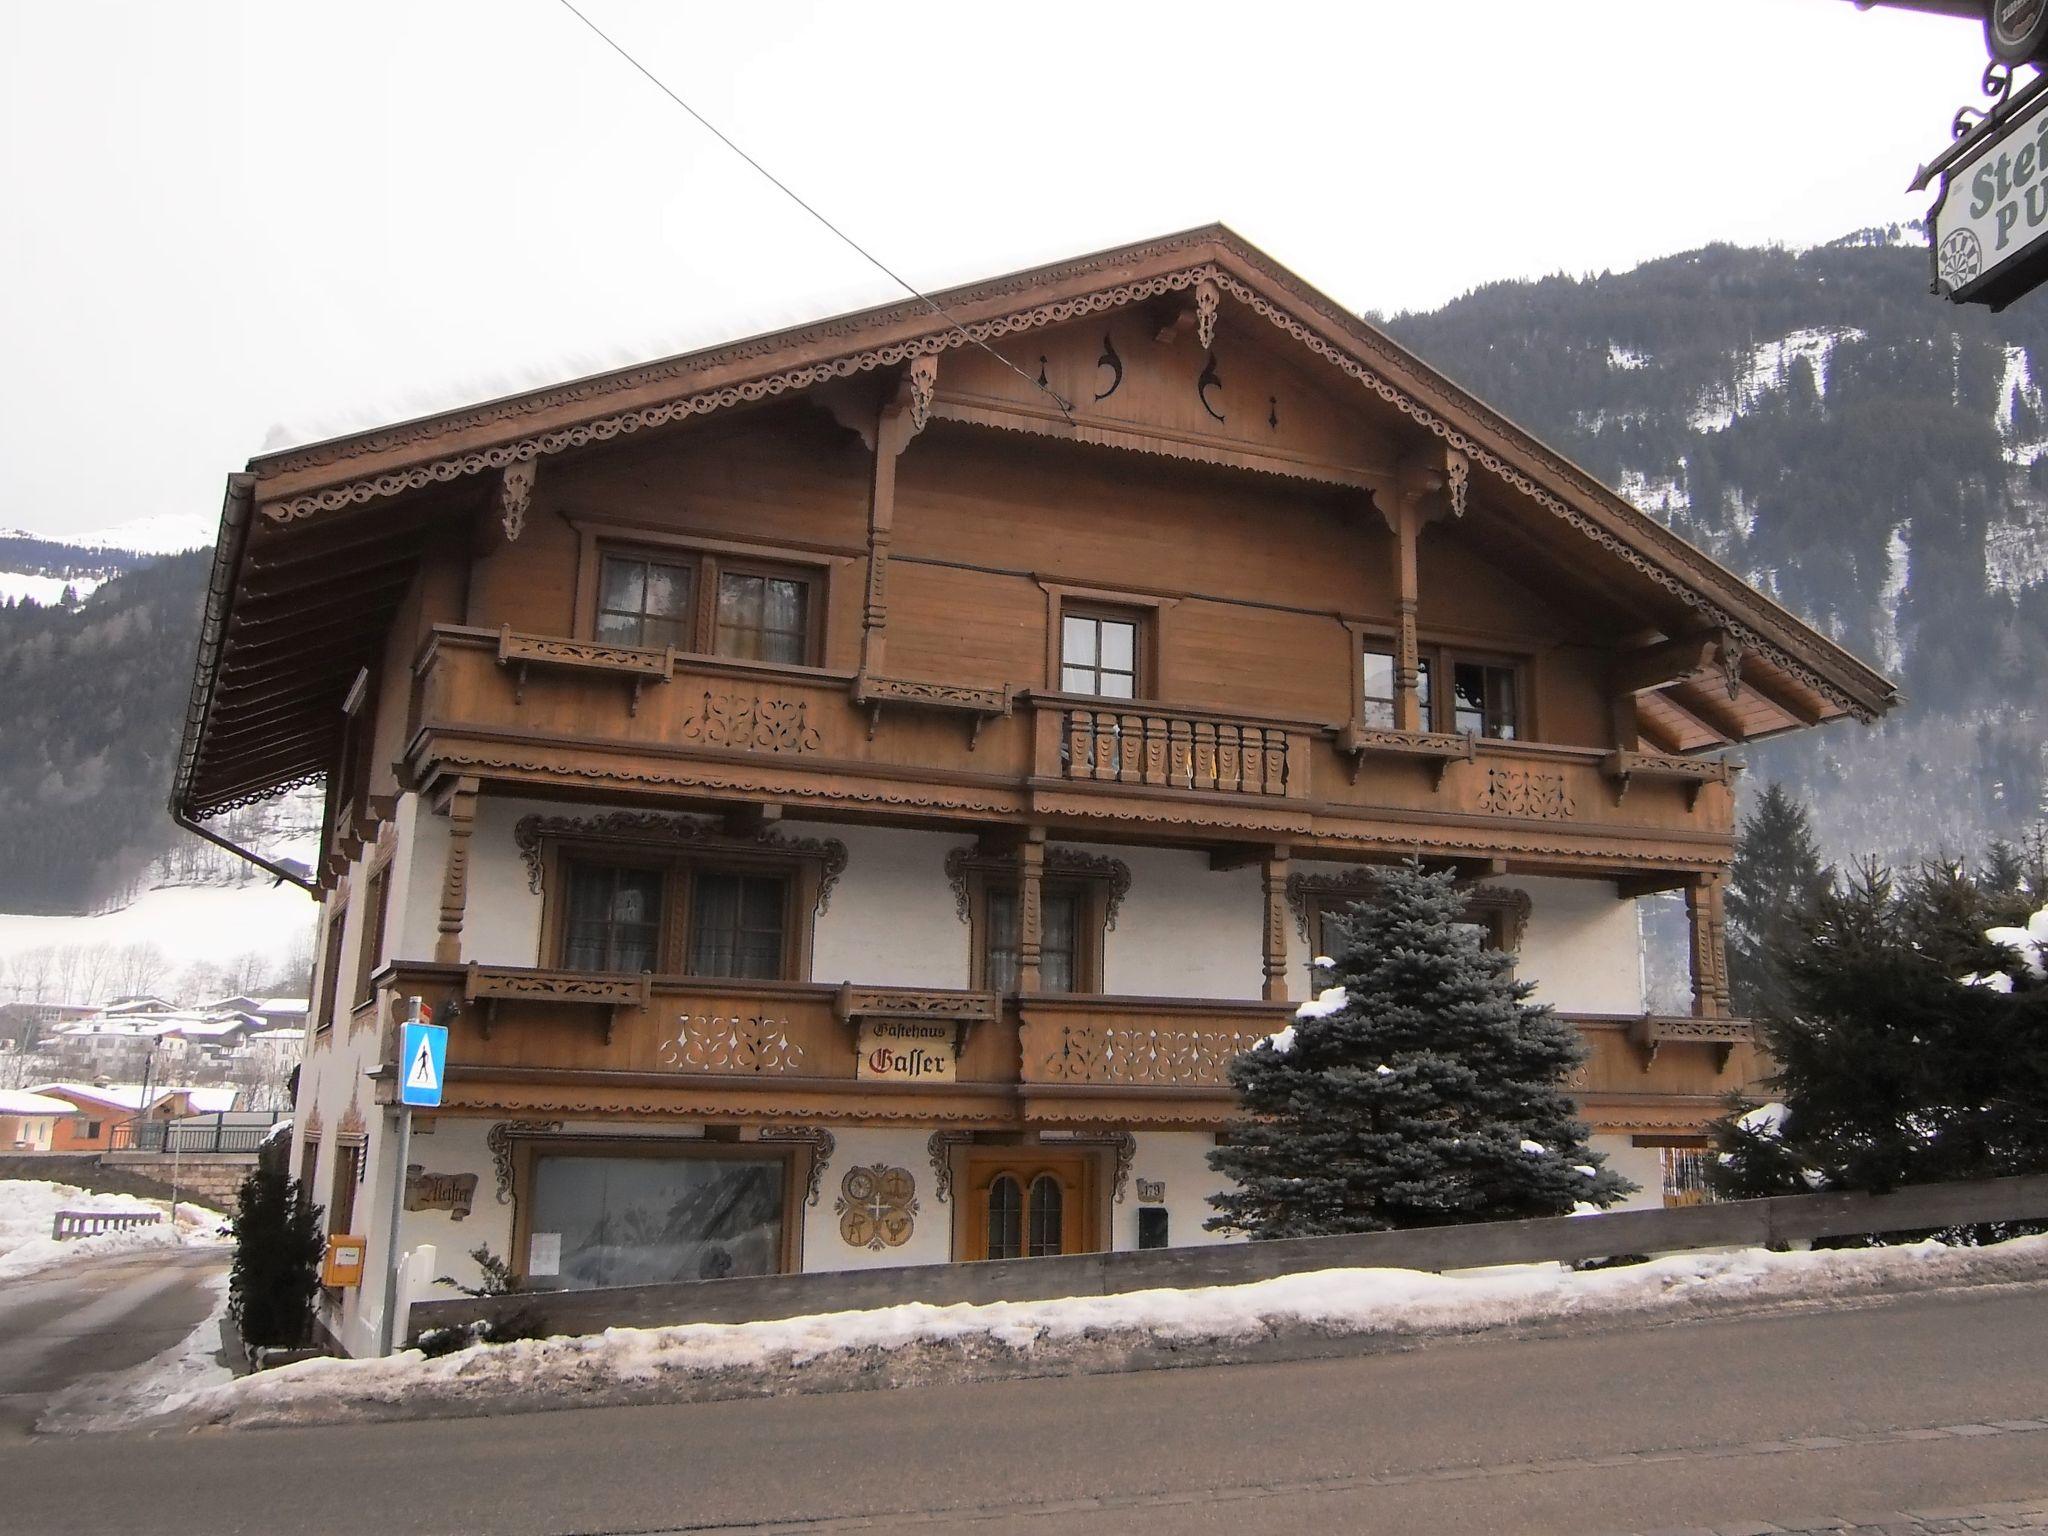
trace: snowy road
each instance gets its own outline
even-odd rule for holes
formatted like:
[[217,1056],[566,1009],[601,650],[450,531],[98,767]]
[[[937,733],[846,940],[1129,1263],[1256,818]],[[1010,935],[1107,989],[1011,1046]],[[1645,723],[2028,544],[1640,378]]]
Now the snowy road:
[[184,1339],[207,1314],[216,1299],[207,1281],[227,1265],[227,1249],[213,1246],[179,1250],[156,1248],[57,1269],[0,1283],[0,1439],[25,1433],[53,1393],[86,1376],[136,1365]]
[[1468,1339],[1378,1356],[782,1399],[294,1429],[0,1442],[9,1528],[52,1535],[126,1528],[145,1515],[151,1532],[490,1532],[502,1536],[964,1528],[994,1536],[1301,1532],[1576,1532],[1817,1528],[1821,1520],[1898,1530],[1964,1529],[1961,1521],[1908,1523],[1899,1511],[1968,1510],[1980,1529],[2048,1529],[2048,1520],[1985,1510],[2048,1490],[2048,1286],[2025,1285],[1926,1295],[1844,1310],[1790,1312],[1576,1336]]

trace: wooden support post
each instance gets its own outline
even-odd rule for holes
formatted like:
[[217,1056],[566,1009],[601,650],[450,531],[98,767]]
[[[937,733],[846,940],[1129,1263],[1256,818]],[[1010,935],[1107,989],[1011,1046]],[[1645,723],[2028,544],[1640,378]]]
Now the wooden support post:
[[1018,905],[1018,991],[1023,994],[1039,993],[1042,946],[1042,889],[1047,833],[1043,827],[1028,828],[1017,850],[1019,874]]
[[1731,1012],[1725,945],[1725,875],[1709,874],[1696,877],[1685,886],[1689,930],[1694,1015],[1698,1017],[1727,1017]]
[[928,422],[935,391],[937,360],[933,355],[913,358],[898,386],[882,399],[873,434],[874,461],[868,524],[868,565],[863,621],[860,674],[865,678],[884,674],[887,616],[886,578],[892,536],[897,460],[912,439]]
[[1262,865],[1263,913],[1263,998],[1268,1001],[1286,1001],[1290,998],[1287,977],[1288,957],[1288,913],[1286,895],[1290,850],[1287,845],[1276,845],[1265,855]]
[[1420,524],[1418,509],[1412,500],[1402,497],[1395,520],[1396,546],[1396,582],[1398,623],[1394,707],[1396,729],[1414,733],[1428,728],[1421,718],[1419,695],[1419,648],[1417,626],[1419,587],[1417,568],[1417,548]]
[[474,777],[461,777],[447,790],[442,808],[449,821],[449,841],[445,860],[435,957],[438,963],[460,963],[466,906],[469,856],[479,784]]

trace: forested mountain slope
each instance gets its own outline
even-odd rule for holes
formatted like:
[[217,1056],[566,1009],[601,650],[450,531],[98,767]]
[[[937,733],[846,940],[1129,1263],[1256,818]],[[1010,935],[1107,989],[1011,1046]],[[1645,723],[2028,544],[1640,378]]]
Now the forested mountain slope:
[[2043,713],[2048,691],[2048,303],[2032,299],[2000,315],[1947,305],[1928,294],[1929,263],[1918,232],[1892,227],[1805,251],[1715,246],[1649,263],[1628,273],[1491,284],[1436,310],[1381,322],[1421,355],[1902,683],[1908,701],[1876,731],[1845,724],[1749,749],[1751,786],[1780,777],[1811,802],[1830,858],[1975,849],[1986,835],[2022,832],[2043,813]]

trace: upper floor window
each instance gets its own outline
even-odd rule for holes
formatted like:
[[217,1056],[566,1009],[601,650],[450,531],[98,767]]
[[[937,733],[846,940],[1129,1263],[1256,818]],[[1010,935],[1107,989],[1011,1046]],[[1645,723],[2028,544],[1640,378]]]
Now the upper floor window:
[[595,570],[591,589],[583,598],[589,635],[603,643],[651,649],[673,646],[677,651],[793,665],[815,665],[819,638],[818,610],[824,569],[798,564],[766,563],[721,552],[606,545],[592,547]]
[[1452,694],[1452,730],[1498,739],[1516,739],[1518,732],[1518,671],[1514,666],[1456,659],[1451,666]]
[[622,972],[659,971],[663,900],[663,876],[661,870],[577,861],[568,866],[567,909],[562,941],[562,963],[567,969]]
[[[1424,731],[1464,733],[1495,739],[1516,739],[1522,734],[1521,667],[1511,662],[1470,659],[1426,648],[1418,653],[1417,695],[1419,724]],[[1362,646],[1360,721],[1369,728],[1392,729],[1396,724],[1396,656],[1390,641],[1369,639]],[[1451,684],[1447,697],[1439,699],[1432,683],[1437,675],[1447,675]]]
[[[1361,718],[1365,726],[1383,729],[1396,728],[1396,656],[1391,648],[1368,644],[1363,651],[1363,690]],[[1418,657],[1418,677],[1417,681],[1419,716],[1423,729],[1430,730],[1432,666],[1427,655]]]
[[[1062,994],[1093,989],[1079,984],[1085,956],[1082,937],[1089,907],[1088,894],[1082,884],[1046,882],[1041,884],[1040,992]],[[984,926],[983,988],[1000,993],[1012,993],[1018,989],[1019,897],[1016,888],[991,883],[986,893],[986,922]]]
[[691,563],[610,553],[603,558],[599,586],[595,638],[608,643],[634,647],[694,649],[693,601],[695,573]]
[[1137,697],[1140,691],[1140,668],[1143,634],[1140,616],[1110,609],[1068,607],[1061,614],[1061,691],[1123,700]]
[[728,657],[803,665],[809,658],[808,634],[809,582],[799,576],[761,571],[720,571],[714,653]]
[[786,919],[790,882],[786,876],[699,870],[691,877],[690,974],[755,979],[778,979],[784,972]]
[[808,934],[799,920],[798,871],[788,866],[721,868],[697,858],[643,860],[628,854],[613,860],[577,853],[560,862],[564,894],[552,949],[563,969],[631,973],[681,973],[696,976],[774,980],[793,975]]

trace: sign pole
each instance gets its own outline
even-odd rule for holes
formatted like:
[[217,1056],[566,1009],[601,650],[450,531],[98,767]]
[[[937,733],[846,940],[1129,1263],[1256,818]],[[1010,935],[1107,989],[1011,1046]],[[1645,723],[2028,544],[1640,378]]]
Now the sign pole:
[[404,1188],[408,1163],[412,1110],[401,1102],[395,1110],[397,1120],[394,1171],[386,1234],[386,1251],[378,1355],[382,1357],[392,1355],[397,1308],[396,1293],[399,1266],[399,1227],[402,1216]]

